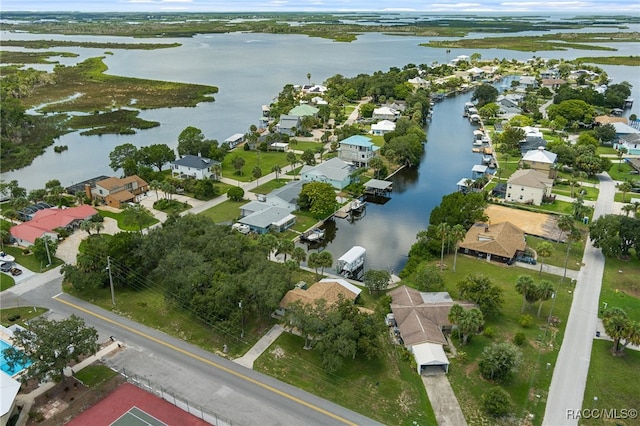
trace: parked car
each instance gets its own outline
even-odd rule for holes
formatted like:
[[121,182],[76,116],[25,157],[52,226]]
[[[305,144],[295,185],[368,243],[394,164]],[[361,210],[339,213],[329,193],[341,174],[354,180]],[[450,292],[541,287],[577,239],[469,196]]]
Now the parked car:
[[9,273],[13,266],[12,262],[6,262],[1,265],[0,266],[0,271]]
[[16,267],[12,267],[14,268],[11,268],[10,272],[13,276],[17,276],[21,275],[23,271],[20,269]]
[[516,257],[516,261],[530,264],[534,265],[537,263],[535,259],[533,257],[524,255],[521,255]]

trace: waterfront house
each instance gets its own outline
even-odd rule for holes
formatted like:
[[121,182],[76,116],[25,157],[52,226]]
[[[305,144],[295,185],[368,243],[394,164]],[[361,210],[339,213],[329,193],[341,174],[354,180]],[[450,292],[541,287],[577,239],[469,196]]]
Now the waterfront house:
[[44,236],[48,236],[54,240],[58,239],[58,229],[74,230],[82,221],[90,219],[98,213],[92,206],[84,204],[76,207],[64,208],[50,208],[37,211],[29,221],[10,227],[10,233],[19,245],[27,247],[34,244],[35,240]]
[[525,234],[523,230],[509,222],[502,222],[497,224],[477,223],[468,230],[463,241],[459,245],[458,252],[495,262],[506,263],[511,262],[518,255],[524,253],[526,246]]
[[338,153],[338,158],[346,162],[350,162],[357,167],[368,167],[369,160],[375,156],[375,152],[380,148],[374,145],[370,138],[360,135],[354,135],[339,142]]
[[542,81],[542,87],[545,87],[555,91],[556,90],[561,86],[565,84],[566,84],[566,80],[558,78],[543,78]]
[[249,227],[250,231],[259,234],[265,234],[271,231],[278,232],[282,232],[294,225],[296,221],[296,217],[291,213],[289,208],[271,206],[264,203],[257,202],[253,202],[251,207],[245,206],[245,212],[253,209],[253,212],[239,219],[237,222]]
[[415,89],[413,90],[422,89],[426,89],[429,87],[430,83],[429,81],[422,78],[418,76],[419,77],[412,78],[408,80],[408,83]]
[[519,83],[519,87],[522,88],[538,88],[538,82],[535,77],[531,76],[521,76],[518,81]]
[[640,134],[640,130],[637,129],[624,122],[614,122],[610,124],[615,128],[616,138],[620,139],[622,137],[636,134]]
[[244,141],[244,134],[240,133],[236,133],[224,140],[224,143],[228,144],[229,148],[232,149],[234,148],[240,144]]
[[454,304],[458,303],[465,309],[470,309],[476,306],[471,303],[465,302],[454,302],[447,292],[439,292],[427,293],[402,285],[388,292],[392,299],[390,306],[393,314],[393,321],[389,322],[394,326],[394,333],[398,339],[413,355],[416,361],[418,374],[430,372],[448,372],[449,362],[443,348],[448,344],[445,334],[451,332],[452,326],[448,319],[449,311]]
[[362,290],[358,287],[341,278],[325,278],[311,285],[308,289],[296,288],[287,292],[281,300],[279,305],[282,309],[286,309],[293,303],[299,302],[305,305],[313,305],[322,298],[326,302],[325,306],[330,307],[342,300],[349,300],[355,303],[359,296]]
[[488,166],[486,165],[474,165],[472,168],[472,179],[474,180],[484,176],[488,176]]
[[304,116],[317,117],[319,109],[315,107],[308,104],[301,104],[291,109],[288,114],[289,116],[306,117]]
[[373,120],[384,120],[395,121],[400,116],[400,112],[394,109],[387,107],[380,107],[374,109],[372,116]]
[[621,136],[617,141],[614,146],[618,150],[622,148],[626,149],[627,154],[634,155],[640,155],[640,133],[635,133]]
[[537,170],[543,172],[550,178],[554,178],[551,173],[553,171],[553,167],[557,159],[557,154],[546,150],[541,146],[536,149],[527,151],[524,155],[522,160],[522,164],[527,166],[531,169]]
[[336,157],[316,165],[312,166],[308,165],[304,165],[300,172],[301,180],[308,182],[316,181],[329,183],[335,188],[339,190],[343,189],[351,183],[351,174],[354,170],[353,165],[344,161]]
[[198,180],[209,179],[217,179],[218,177],[215,171],[215,165],[222,165],[219,161],[214,160],[204,157],[192,155],[185,155],[181,158],[170,162],[170,166],[172,177],[182,178],[193,178]]
[[300,116],[282,114],[277,125],[277,131],[282,134],[285,134],[289,136],[295,136],[295,132],[300,128]]
[[547,174],[541,172],[533,169],[521,169],[512,174],[507,183],[507,190],[505,200],[509,202],[524,203],[528,204],[541,205],[543,200],[547,197],[550,197],[553,183],[553,179],[549,178]]
[[381,122],[375,123],[371,125],[371,134],[380,136],[385,134],[391,132],[395,131],[396,123],[392,121],[386,120],[382,120]]
[[95,187],[89,191],[87,195],[99,200],[103,203],[115,208],[120,208],[129,203],[136,202],[137,196],[148,191],[148,183],[136,175],[133,175],[122,178],[112,177],[96,182]]

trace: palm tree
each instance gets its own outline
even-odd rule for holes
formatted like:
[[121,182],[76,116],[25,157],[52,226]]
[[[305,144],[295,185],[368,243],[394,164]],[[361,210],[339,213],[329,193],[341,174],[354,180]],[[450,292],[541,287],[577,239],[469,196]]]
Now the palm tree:
[[252,173],[253,176],[256,180],[256,186],[259,185],[259,179],[262,175],[262,171],[260,167],[257,165],[253,168]]
[[547,242],[542,242],[537,246],[536,250],[537,254],[541,259],[540,265],[539,276],[541,275],[544,263],[544,259],[549,257],[552,255],[553,251],[553,247],[551,243]]
[[284,255],[284,261],[286,262],[288,254],[292,254],[295,248],[295,245],[293,241],[285,238],[286,239],[280,239],[278,242],[277,249],[279,253],[283,253]]
[[451,240],[454,242],[455,249],[454,253],[453,272],[457,271],[456,270],[457,255],[460,241],[464,239],[466,235],[466,230],[461,224],[457,224],[452,227],[449,235]]
[[211,169],[214,175],[216,180],[220,180],[220,178],[222,175],[222,168],[220,163],[214,163]]
[[[464,313],[464,308],[460,305],[456,303],[452,305],[448,314],[448,319],[451,325],[457,325],[460,318]],[[461,334],[459,330],[458,335],[459,339],[461,339]]]
[[566,237],[566,241],[567,247],[564,265],[564,273],[560,283],[562,283],[566,276],[567,267],[570,249],[571,249],[573,243],[581,240],[582,234],[578,228],[572,226],[572,227]]
[[152,180],[149,185],[149,187],[150,189],[155,191],[157,199],[157,202],[159,199],[158,191],[161,187],[161,183],[157,180]]
[[279,242],[277,238],[272,234],[267,233],[265,234],[261,234],[258,240],[259,245],[266,249],[267,253],[267,259],[270,259],[271,252],[277,248]]
[[569,179],[569,184],[571,188],[571,196],[573,199],[575,195],[575,188],[578,184],[578,183],[577,179],[573,178]]
[[618,189],[618,190],[622,192],[622,202],[625,203],[626,197],[626,193],[632,191],[633,187],[630,182],[627,180],[617,185]]
[[298,265],[299,266],[301,262],[305,262],[307,258],[307,255],[305,250],[301,247],[295,247],[291,255],[292,258]]
[[543,301],[549,300],[554,294],[554,289],[553,285],[550,281],[546,280],[542,280],[538,285],[538,294],[540,302],[537,316],[540,317]]
[[559,238],[555,245],[562,239],[566,238],[567,233],[574,227],[574,219],[570,215],[564,214],[558,218],[557,225],[558,229],[562,232],[561,238]]
[[279,175],[281,171],[281,167],[277,164],[273,166],[271,171],[275,173],[276,177],[276,181],[280,180],[279,179]]
[[99,235],[101,230],[104,229],[104,225],[103,222],[93,222],[93,228],[95,229],[97,234]]
[[81,230],[85,231],[89,234],[87,235],[91,235],[91,231],[93,228],[93,224],[95,223],[88,219],[81,221],[79,226]]
[[311,73],[307,73],[306,76],[308,80],[308,84],[310,85]]
[[484,323],[484,318],[482,313],[480,309],[476,308],[472,308],[472,309],[464,311],[458,320],[458,326],[459,334],[462,334],[462,344],[465,345],[467,344],[468,338],[471,333],[477,333],[480,328]]
[[618,150],[617,154],[619,161],[618,167],[618,171],[621,171],[621,168],[623,157],[627,152],[627,149],[623,147],[619,147]]
[[535,285],[533,278],[528,275],[520,275],[517,279],[515,286],[517,292],[523,295],[523,300],[522,306],[521,313],[524,312],[525,304],[527,299],[527,295]]
[[437,234],[441,239],[441,255],[440,270],[443,271],[444,267],[444,260],[443,262],[444,254],[444,247],[446,238],[451,228],[446,222],[438,225],[437,230]]

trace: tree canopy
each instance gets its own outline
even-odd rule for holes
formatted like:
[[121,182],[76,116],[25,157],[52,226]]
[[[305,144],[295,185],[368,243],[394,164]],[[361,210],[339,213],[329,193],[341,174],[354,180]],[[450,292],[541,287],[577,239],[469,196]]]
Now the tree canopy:
[[319,217],[326,217],[335,211],[336,205],[336,197],[335,190],[331,184],[324,182],[309,182],[303,186],[298,199],[298,204],[302,210],[306,210]]
[[84,355],[94,355],[100,347],[97,343],[98,334],[95,328],[86,326],[83,319],[73,315],[60,321],[37,318],[29,322],[27,330],[18,329],[14,332],[13,341],[13,346],[5,350],[4,354],[9,365],[13,367],[18,363],[24,365],[31,362],[22,377],[23,381],[34,379],[41,381],[52,379],[58,381],[63,377],[63,370],[73,361],[78,362]]
[[636,255],[640,260],[640,219],[617,215],[608,215],[598,218],[589,225],[590,236],[594,246],[602,249],[604,255],[608,257],[622,257],[629,256],[632,249],[635,249]]

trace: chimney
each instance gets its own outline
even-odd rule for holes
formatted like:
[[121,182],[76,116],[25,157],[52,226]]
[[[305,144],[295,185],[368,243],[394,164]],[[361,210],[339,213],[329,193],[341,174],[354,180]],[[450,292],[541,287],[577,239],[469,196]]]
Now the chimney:
[[91,186],[89,184],[85,184],[85,194],[90,201],[92,200]]

